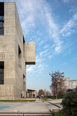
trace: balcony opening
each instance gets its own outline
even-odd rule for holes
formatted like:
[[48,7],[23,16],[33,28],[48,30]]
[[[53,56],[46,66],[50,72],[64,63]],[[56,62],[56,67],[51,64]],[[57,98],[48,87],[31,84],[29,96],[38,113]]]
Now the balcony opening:
[[1,62],[0,60],[0,84],[4,84],[4,62]]

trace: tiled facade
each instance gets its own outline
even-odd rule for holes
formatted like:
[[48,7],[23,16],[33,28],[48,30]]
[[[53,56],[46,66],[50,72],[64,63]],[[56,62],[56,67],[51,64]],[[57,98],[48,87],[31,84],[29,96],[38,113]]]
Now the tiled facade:
[[[4,28],[3,26],[4,30],[3,34],[1,31],[0,36],[0,99],[19,99],[24,96],[25,98],[26,96],[26,64],[35,64],[35,43],[33,42],[25,42],[20,23],[16,7],[16,4],[13,2],[7,2],[1,3],[0,1],[0,7],[2,3],[3,4],[4,10],[3,18]],[[0,18],[2,17],[1,14],[2,15],[0,11]],[[0,22],[0,27],[2,24],[2,22]],[[1,12],[1,7],[0,10]]]

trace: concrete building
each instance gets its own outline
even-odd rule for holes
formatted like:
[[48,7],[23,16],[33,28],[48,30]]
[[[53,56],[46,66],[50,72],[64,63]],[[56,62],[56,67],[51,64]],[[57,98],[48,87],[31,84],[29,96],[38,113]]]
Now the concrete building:
[[64,77],[65,82],[64,80],[64,82],[66,89],[72,89],[76,88],[77,84],[77,80],[70,80],[69,77]]
[[19,99],[24,96],[25,98],[26,96],[26,65],[31,64],[35,64],[35,43],[33,42],[25,42],[21,27],[17,11],[16,6],[17,5],[13,2],[0,2],[0,99]]
[[31,89],[27,89],[26,93],[26,97],[29,98],[33,97],[31,98],[33,98],[37,96],[36,91],[36,90]]

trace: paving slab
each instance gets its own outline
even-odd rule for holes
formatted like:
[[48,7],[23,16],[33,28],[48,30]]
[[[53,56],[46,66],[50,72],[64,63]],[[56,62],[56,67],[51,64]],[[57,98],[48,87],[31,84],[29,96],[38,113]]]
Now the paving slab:
[[11,103],[7,102],[0,102],[0,106],[10,106],[10,107],[3,109],[0,110],[0,112],[37,112],[35,113],[39,112],[43,113],[44,112],[49,112],[49,110],[46,105],[42,102],[15,102],[17,103],[9,102]]
[[62,100],[63,99],[59,99],[57,100],[53,100],[48,103],[53,104],[51,105],[55,106],[55,108],[58,107],[56,108],[62,109],[62,104],[61,106]]

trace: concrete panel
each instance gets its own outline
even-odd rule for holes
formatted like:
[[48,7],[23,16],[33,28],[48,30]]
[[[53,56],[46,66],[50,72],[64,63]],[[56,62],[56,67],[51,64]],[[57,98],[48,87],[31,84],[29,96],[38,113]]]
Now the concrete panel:
[[6,52],[9,53],[7,52],[15,53],[15,46],[11,44],[3,44],[4,52]]
[[3,60],[6,61],[15,61],[15,53],[4,53],[3,56]]
[[35,64],[35,43],[33,42],[26,42],[25,45],[25,54],[24,52],[25,56],[25,60],[26,64]]
[[16,36],[4,36],[3,43],[6,44],[10,44],[15,45],[16,38],[14,37]]
[[0,36],[0,44],[3,44],[3,37]]
[[5,2],[4,5],[4,19],[8,19],[16,17],[15,16],[15,8],[16,6],[14,2],[7,2],[9,3]]
[[3,61],[3,56],[4,56],[3,52],[0,52],[0,61]]
[[3,52],[4,48],[4,45],[2,44],[0,44],[0,52]]
[[16,31],[15,27],[10,28],[12,27],[8,28],[9,27],[6,28],[5,26],[4,30],[4,34],[7,35],[15,35],[16,33]]
[[14,86],[13,85],[9,85],[5,84],[7,85],[0,85],[0,99],[7,100],[15,99],[14,98]]
[[5,23],[5,27],[10,27],[8,28],[13,27],[15,27],[15,18],[9,18],[11,19],[6,19],[4,23]]

